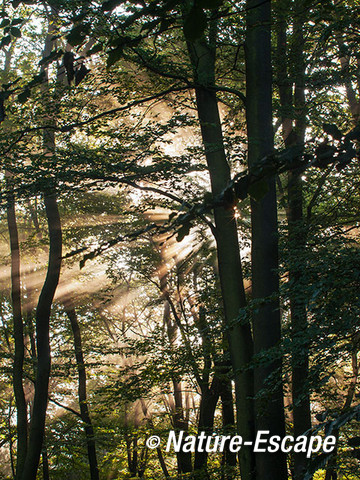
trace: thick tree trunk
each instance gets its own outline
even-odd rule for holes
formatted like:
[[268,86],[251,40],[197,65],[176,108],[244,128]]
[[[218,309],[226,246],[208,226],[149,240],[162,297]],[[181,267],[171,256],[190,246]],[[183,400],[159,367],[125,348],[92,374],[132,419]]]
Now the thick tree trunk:
[[74,339],[74,343],[75,355],[78,373],[78,394],[81,417],[84,424],[84,428],[86,437],[88,457],[90,469],[90,474],[91,480],[99,480],[99,473],[97,459],[94,431],[90,416],[87,402],[86,379],[86,372],[83,353],[81,333],[75,309],[74,307],[66,306],[65,309],[68,317],[70,321]]
[[29,444],[23,473],[21,479],[24,480],[35,480],[42,448],[45,426],[45,422],[48,398],[48,389],[51,359],[50,352],[49,323],[52,303],[58,283],[59,279],[61,264],[62,246],[62,239],[60,218],[57,204],[56,195],[53,193],[45,196],[44,200],[49,232],[49,241],[50,247],[48,268],[46,277],[38,302],[36,312],[36,334],[37,362],[35,386],[35,393],[32,416],[30,425]]
[[[252,359],[253,347],[250,325],[237,322],[240,310],[246,305],[236,223],[233,210],[218,206],[214,210],[216,233],[217,256],[218,260],[220,281],[231,360],[234,373],[236,398],[237,426],[239,432],[243,437],[245,441],[253,441],[254,435],[253,390],[253,376],[248,366]],[[212,194],[215,198],[227,187],[231,179],[230,170],[225,153],[217,100],[216,95],[212,89],[214,85],[215,65],[215,47],[208,45],[206,41],[202,39],[188,45],[194,71],[195,81],[198,85],[195,90],[197,107],[206,159],[210,176]],[[254,474],[254,453],[246,447],[240,450],[240,467],[243,480],[250,480]]]
[[[276,189],[274,178],[268,178],[267,183],[268,193],[261,199],[251,201],[252,236],[252,293],[255,300],[261,300],[253,314],[254,348],[255,355],[273,356],[281,341],[281,330],[279,300],[277,225]],[[248,142],[248,162],[250,169],[262,158],[272,153],[273,149],[272,104],[271,43],[271,2],[259,2],[255,0],[248,0],[246,4],[247,8],[246,21],[247,26],[245,47],[246,71],[246,111]],[[281,370],[282,364],[281,358],[267,361],[256,368],[254,374],[255,395],[259,395],[256,401],[256,429],[269,431],[271,435],[285,436],[284,407]],[[281,451],[275,455],[265,452],[256,454],[256,475],[259,480],[287,480],[286,456]]]
[[7,202],[7,220],[10,240],[11,260],[11,296],[13,315],[14,348],[13,381],[13,386],[15,398],[17,415],[17,445],[16,480],[20,479],[23,471],[27,449],[27,436],[28,432],[27,409],[23,386],[24,341],[23,320],[22,316],[21,295],[20,270],[20,254],[14,195],[11,192],[11,180],[7,179],[7,186],[9,192]]

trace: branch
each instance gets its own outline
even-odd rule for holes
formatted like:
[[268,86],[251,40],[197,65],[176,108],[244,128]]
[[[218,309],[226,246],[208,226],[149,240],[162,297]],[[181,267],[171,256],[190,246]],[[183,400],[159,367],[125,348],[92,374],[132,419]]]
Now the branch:
[[82,419],[82,417],[80,413],[70,407],[68,407],[55,400],[55,399],[49,396],[49,401],[62,408],[72,413],[81,419]]

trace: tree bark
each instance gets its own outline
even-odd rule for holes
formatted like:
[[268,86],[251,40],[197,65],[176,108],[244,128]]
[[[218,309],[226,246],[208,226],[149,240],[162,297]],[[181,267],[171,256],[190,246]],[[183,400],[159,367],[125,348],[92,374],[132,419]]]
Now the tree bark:
[[7,202],[7,220],[10,240],[11,260],[11,296],[13,315],[14,349],[13,380],[13,386],[15,398],[17,415],[17,450],[16,473],[15,479],[20,480],[24,466],[27,450],[28,421],[27,420],[27,408],[23,385],[24,342],[24,337],[21,298],[20,263],[20,251],[15,206],[15,200],[12,192],[11,179],[7,178],[7,187],[9,192]]
[[[302,276],[301,269],[297,267],[299,258],[303,255],[306,244],[306,232],[304,227],[303,205],[302,172],[295,170],[288,174],[288,219],[290,260],[289,275],[289,281],[293,286],[293,290],[290,296],[290,303],[292,338],[300,340],[300,345],[292,355],[292,395],[294,426],[294,437],[300,436],[311,429],[311,416],[310,397],[308,381],[309,377],[309,346],[307,338],[307,331],[308,321],[305,301],[298,295],[296,284],[301,286]],[[295,72],[294,106],[295,120],[295,137],[297,145],[304,145],[306,124],[305,109],[305,68],[304,55],[303,16],[298,12],[294,22],[293,53],[293,61]],[[309,461],[304,452],[294,453],[294,480],[302,480],[309,465]],[[299,2],[298,9],[304,8]]]
[[[235,422],[233,404],[233,399],[232,386],[230,378],[226,378],[228,379],[224,379],[221,394],[220,393],[222,408],[222,423],[224,435],[232,435],[234,432]],[[225,446],[224,453],[224,462],[223,460],[224,468],[224,473],[222,478],[229,480],[234,478],[234,467],[236,467],[236,454],[231,452],[229,449],[229,442],[227,442]]]
[[44,201],[48,225],[50,250],[49,251],[49,260],[47,274],[38,302],[36,312],[36,333],[37,363],[35,385],[35,392],[32,417],[30,425],[29,444],[23,473],[21,479],[24,480],[35,480],[39,463],[44,435],[46,414],[48,398],[48,389],[51,363],[49,329],[49,323],[52,303],[58,283],[60,274],[62,250],[62,238],[60,217],[55,193],[45,195]]
[[[199,410],[198,433],[203,432],[208,436],[211,436],[213,432],[214,420],[216,407],[220,394],[219,387],[220,382],[218,378],[214,377],[211,387],[205,386],[201,389],[201,397]],[[197,449],[195,450],[194,467],[194,471],[202,471],[206,470],[208,454],[204,448],[202,452]],[[204,473],[201,473],[200,478],[203,478]]]
[[[291,330],[293,342],[297,344],[292,352],[292,397],[294,432],[295,437],[302,435],[311,428],[311,420],[310,397],[308,381],[309,365],[309,346],[306,338],[308,321],[305,301],[297,290],[301,288],[302,274],[299,261],[303,256],[306,243],[306,232],[303,211],[302,170],[293,170],[288,173],[288,203],[287,208],[289,264],[290,303]],[[292,40],[289,70],[284,59],[288,58],[288,45],[286,15],[288,14],[289,2],[284,1],[279,16],[278,36],[277,75],[282,112],[283,138],[286,147],[304,144],[306,123],[305,110],[305,89],[304,80],[305,72],[303,26],[304,17],[300,14],[303,7],[300,3],[296,4]],[[302,480],[309,464],[309,460],[304,452],[294,452],[294,480]],[[295,87],[293,96],[288,72],[291,67]]]
[[[253,374],[248,367],[252,359],[253,347],[250,324],[243,324],[238,321],[239,312],[246,304],[236,222],[233,209],[227,209],[222,206],[214,207],[214,212],[216,232],[215,236],[219,269],[219,274],[224,310],[225,323],[227,331],[231,361],[234,373],[236,400],[237,424],[238,431],[245,441],[253,441],[254,435],[253,390]],[[226,158],[216,95],[211,88],[215,85],[215,38],[216,34],[212,27],[212,37],[209,42],[203,38],[192,43],[188,42],[188,49],[194,72],[196,100],[197,108],[205,154],[210,176],[212,194],[215,198],[227,187],[231,179],[230,168]],[[241,449],[239,457],[242,480],[248,480],[254,478],[254,453],[247,447]]]
[[84,423],[84,427],[86,438],[91,480],[99,480],[99,472],[97,460],[95,437],[92,423],[87,402],[86,377],[86,372],[83,353],[81,333],[75,309],[74,307],[66,306],[65,309],[67,315],[70,321],[73,334],[74,342],[75,355],[78,373],[78,394],[81,418]]
[[[263,198],[251,201],[252,239],[252,292],[254,300],[259,301],[253,313],[254,350],[255,355],[264,356],[266,361],[255,368],[254,377],[256,415],[256,430],[267,430],[272,435],[277,435],[283,438],[285,433],[284,405],[282,383],[281,360],[276,353],[276,349],[280,348],[281,336],[281,324],[279,304],[278,254],[277,233],[277,213],[275,177],[267,179],[267,192]],[[262,158],[273,152],[271,46],[271,2],[259,2],[255,0],[247,0],[245,53],[246,67],[246,112],[248,143],[248,163],[250,169]],[[266,452],[256,454],[256,475],[259,480],[287,480],[286,455],[279,451],[275,459],[273,454]]]

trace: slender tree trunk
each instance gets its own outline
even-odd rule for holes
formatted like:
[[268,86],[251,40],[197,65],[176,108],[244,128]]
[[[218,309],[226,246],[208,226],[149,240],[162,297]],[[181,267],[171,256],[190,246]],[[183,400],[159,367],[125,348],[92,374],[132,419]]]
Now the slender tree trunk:
[[[354,398],[358,380],[359,376],[359,370],[358,357],[359,345],[357,340],[353,348],[352,357],[352,377],[347,393],[344,405],[342,409],[341,414],[343,414],[347,412],[351,406]],[[337,427],[332,433],[336,439],[336,445],[331,459],[328,464],[326,471],[325,480],[337,480],[337,463],[338,447],[337,445],[339,437],[340,431]]]
[[[262,200],[251,200],[252,239],[252,288],[253,298],[260,301],[253,314],[254,348],[255,355],[266,355],[272,353],[271,358],[280,347],[281,337],[281,324],[279,304],[278,256],[277,233],[277,212],[275,178],[268,178],[267,183],[268,190]],[[272,104],[271,43],[271,1],[258,3],[258,0],[248,0],[246,4],[247,8],[246,19],[247,24],[245,49],[246,69],[246,111],[248,142],[248,162],[250,169],[262,158],[272,153],[273,149]],[[256,429],[270,431],[269,435],[277,435],[282,438],[285,434],[285,425],[281,367],[282,363],[281,358],[276,358],[255,368],[254,379],[256,402]],[[287,480],[286,455],[279,451],[276,455],[266,452],[256,454],[256,475],[259,480]]]
[[157,447],[156,449],[160,465],[162,470],[165,477],[166,478],[170,478],[170,475],[167,468],[165,461],[163,457],[162,452],[160,447]]
[[[234,431],[235,422],[233,404],[233,397],[231,380],[226,378],[223,382],[223,387],[220,396],[221,396],[222,412],[222,419],[223,431],[224,435],[233,435]],[[224,459],[223,463],[224,467],[224,474],[222,478],[229,480],[234,477],[234,467],[236,467],[236,454],[231,452],[229,449],[229,442],[227,442],[225,446],[224,453]]]
[[[51,308],[60,275],[62,252],[62,236],[60,216],[57,203],[56,188],[52,179],[48,178],[48,184],[44,190],[44,201],[49,233],[49,257],[47,273],[38,301],[36,312],[36,345],[37,359],[35,385],[35,393],[30,428],[28,449],[23,474],[20,480],[35,480],[39,463],[45,431],[45,424],[48,399],[48,390],[51,364],[50,343],[50,320]],[[50,55],[54,45],[55,24],[56,10],[52,8],[48,19],[49,25],[43,54],[44,58]],[[43,137],[43,148],[45,153],[50,156],[55,153],[55,135],[53,130],[44,130]],[[46,81],[42,84],[44,93],[48,92],[47,73],[46,67],[44,67]],[[50,117],[49,122],[54,121]]]
[[91,480],[99,480],[99,475],[94,430],[90,416],[87,402],[86,379],[86,372],[83,353],[81,333],[75,309],[76,308],[67,306],[66,308],[66,313],[70,321],[74,339],[74,344],[76,361],[78,373],[78,394],[81,417],[84,423],[84,427],[86,438]]
[[[298,266],[298,259],[303,256],[306,243],[306,232],[304,226],[303,205],[302,172],[294,170],[288,174],[288,219],[290,260],[289,275],[289,280],[293,287],[290,297],[290,303],[292,338],[300,340],[300,345],[292,355],[292,395],[294,426],[294,437],[302,435],[311,428],[311,416],[310,397],[308,381],[309,377],[309,346],[307,338],[307,327],[308,323],[305,300],[298,294],[296,285],[302,285],[302,273]],[[306,119],[305,114],[305,66],[304,57],[303,16],[298,12],[294,22],[293,45],[294,45],[292,54],[295,72],[294,111],[295,115],[295,140],[298,145],[303,145],[305,140]],[[309,460],[303,452],[294,453],[294,480],[302,480],[309,465]],[[299,1],[298,9],[303,9]]]
[[[160,258],[160,264],[158,270],[158,275],[160,286],[160,290],[163,296],[164,304],[163,322],[170,345],[173,346],[177,338],[179,328],[176,321],[172,321],[170,303],[168,283],[168,267],[165,260],[164,245],[158,251]],[[175,377],[172,377],[174,404],[174,408],[172,414],[172,420],[175,432],[184,431],[186,434],[188,430],[188,420],[184,414],[183,400],[183,396],[181,384]],[[180,451],[176,453],[178,473],[188,473],[193,471],[191,452],[183,452],[181,448]]]
[[42,461],[42,468],[43,480],[50,480],[49,471],[48,453],[47,451],[46,438],[44,438],[42,451],[41,455]]
[[10,240],[11,260],[11,295],[13,314],[13,326],[15,350],[14,353],[13,376],[13,385],[16,405],[17,417],[17,445],[16,480],[20,479],[23,471],[27,449],[27,436],[28,432],[27,411],[27,407],[24,393],[23,382],[24,344],[24,338],[21,299],[20,266],[20,252],[15,207],[15,201],[14,196],[11,192],[11,179],[7,178],[7,187],[9,191],[7,207],[7,220]]
[[[292,334],[292,338],[296,346],[292,353],[292,395],[294,434],[295,438],[311,429],[311,419],[310,398],[308,381],[309,361],[309,346],[306,338],[308,321],[305,300],[298,291],[302,284],[302,273],[299,267],[299,261],[303,256],[306,243],[306,232],[303,211],[302,171],[292,170],[288,175],[288,204],[287,209],[289,252],[290,310]],[[303,26],[304,17],[301,13],[302,6],[299,1],[296,8],[292,38],[292,49],[288,57],[288,41],[286,32],[287,26],[285,19],[288,12],[289,2],[285,1],[281,3],[282,9],[279,13],[277,71],[278,82],[282,112],[283,134],[285,146],[304,145],[306,124],[305,109],[305,91],[304,80],[305,72]],[[310,461],[303,452],[294,452],[294,480],[302,480]],[[290,66],[295,83],[294,96],[289,79],[287,64],[283,60],[290,57]]]
[[[253,390],[253,375],[248,366],[252,359],[253,347],[250,325],[237,322],[240,310],[246,305],[236,223],[233,210],[218,206],[214,210],[216,233],[217,256],[218,260],[220,281],[231,360],[234,373],[236,400],[237,422],[238,431],[245,441],[253,441],[254,435]],[[208,43],[204,38],[193,43],[188,42],[188,48],[194,72],[194,78],[197,85],[195,89],[197,107],[206,159],[210,176],[212,194],[215,198],[227,187],[231,179],[230,170],[225,153],[217,100],[216,95],[211,87],[215,85],[215,37]],[[240,451],[240,464],[242,479],[249,480],[254,477],[254,455],[250,448],[243,447]]]
[[[181,383],[174,378],[172,378],[173,390],[175,409],[172,416],[173,425],[176,432],[182,431],[187,432],[188,430],[188,422],[184,417],[184,413]],[[176,339],[176,333],[177,327],[175,323],[173,324],[171,320],[169,300],[165,300],[164,309],[164,323],[166,327],[169,340],[171,345]],[[191,452],[183,452],[181,448],[180,451],[176,453],[179,473],[188,473],[192,471],[192,463]],[[167,275],[165,274],[160,277],[161,288],[163,293],[167,290]]]
[[48,224],[50,249],[49,252],[49,260],[47,274],[38,302],[36,312],[36,335],[37,363],[35,385],[35,393],[32,416],[30,425],[29,444],[23,473],[21,479],[24,480],[35,480],[39,463],[44,435],[46,414],[48,398],[48,390],[51,360],[50,351],[49,324],[52,303],[58,283],[60,274],[62,250],[62,238],[60,217],[55,193],[45,195],[44,201]]
[[[220,393],[218,388],[220,383],[218,379],[214,377],[211,387],[205,386],[201,389],[201,399],[199,409],[199,413],[198,432],[205,432],[206,435],[212,435],[213,431],[215,412]],[[202,452],[197,449],[195,450],[194,471],[206,470],[208,454],[204,448]]]

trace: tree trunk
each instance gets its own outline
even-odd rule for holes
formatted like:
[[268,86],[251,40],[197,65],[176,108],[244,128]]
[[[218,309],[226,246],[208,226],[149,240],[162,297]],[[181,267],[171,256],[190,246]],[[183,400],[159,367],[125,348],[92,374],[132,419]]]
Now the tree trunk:
[[[216,406],[219,398],[219,381],[215,376],[214,378],[211,387],[205,386],[201,389],[201,399],[199,408],[199,412],[198,433],[204,432],[208,436],[212,435],[213,429]],[[195,451],[194,468],[194,472],[206,470],[208,454],[205,450],[201,452],[196,449]],[[200,478],[204,478],[201,475]]]
[[27,449],[27,436],[28,432],[27,409],[23,386],[24,341],[23,323],[21,301],[20,264],[20,252],[16,217],[14,196],[12,192],[11,179],[7,179],[7,187],[9,191],[7,202],[7,220],[10,240],[11,260],[11,296],[13,315],[14,348],[13,381],[13,386],[15,398],[17,415],[17,445],[16,480],[20,479],[23,471]]
[[35,384],[35,392],[32,417],[30,425],[29,444],[23,474],[21,480],[35,480],[42,448],[45,426],[45,422],[48,398],[48,389],[51,359],[50,352],[49,323],[52,303],[58,283],[60,274],[62,250],[62,239],[60,217],[57,204],[56,195],[54,193],[45,195],[44,200],[49,232],[49,241],[50,247],[48,268],[46,277],[38,302],[36,312],[36,332],[37,364]]
[[[256,430],[268,430],[270,435],[278,435],[283,439],[285,431],[284,407],[281,370],[282,362],[275,349],[280,348],[281,334],[279,299],[277,224],[277,212],[275,178],[266,179],[268,191],[263,198],[251,201],[252,239],[252,290],[253,298],[260,301],[253,314],[254,348],[255,355],[277,357],[272,360],[268,360],[255,368],[254,381],[256,400]],[[259,4],[258,0],[247,0],[245,56],[246,62],[246,112],[248,143],[248,161],[250,169],[262,158],[272,153],[273,148],[271,51],[271,2],[263,2]],[[286,456],[280,451],[275,455],[265,452],[256,454],[256,475],[259,480],[287,480]]]
[[[350,409],[355,395],[359,373],[358,355],[359,347],[358,340],[356,340],[353,347],[352,356],[352,371],[353,375],[348,389],[345,401],[341,413],[342,414],[346,413]],[[332,433],[335,436],[336,440],[335,448],[333,452],[331,460],[328,463],[326,471],[325,480],[337,480],[337,465],[338,445],[338,441],[340,432],[339,428],[335,428]]]
[[[223,382],[223,386],[220,394],[222,407],[222,417],[223,435],[233,435],[235,423],[233,405],[233,397],[231,380],[226,378]],[[236,454],[231,452],[228,447],[230,446],[228,441],[225,446],[223,457],[224,473],[222,477],[227,480],[234,478],[234,467],[236,467]]]
[[[294,432],[295,437],[302,435],[311,428],[311,419],[310,398],[308,381],[309,361],[309,346],[306,338],[308,321],[305,301],[298,292],[298,285],[302,285],[302,274],[299,266],[299,261],[303,256],[306,243],[306,232],[304,222],[303,210],[302,171],[293,170],[288,173],[288,202],[287,209],[289,253],[290,310],[292,334],[292,338],[297,344],[292,353],[292,397]],[[305,109],[305,89],[304,85],[305,65],[304,60],[303,15],[301,15],[302,6],[299,2],[294,22],[292,42],[292,48],[290,54],[290,66],[295,83],[294,97],[292,93],[292,86],[289,80],[287,66],[283,59],[287,57],[287,25],[285,20],[289,6],[288,2],[282,2],[282,9],[279,13],[280,19],[278,30],[278,41],[277,74],[282,112],[283,135],[285,146],[304,145],[306,124]],[[294,465],[294,480],[302,480],[310,461],[303,452],[293,453]],[[295,117],[295,129],[293,129],[293,121]]]
[[44,438],[42,451],[41,455],[42,459],[42,473],[43,475],[42,480],[50,480],[49,471],[48,453],[47,451],[46,438]]
[[[307,337],[307,328],[308,322],[305,302],[296,290],[296,285],[302,285],[302,271],[297,267],[299,258],[303,255],[306,244],[306,232],[304,226],[303,207],[302,172],[296,170],[289,173],[288,178],[288,218],[290,263],[289,272],[289,281],[293,286],[290,303],[292,338],[300,340],[300,345],[292,355],[292,395],[294,426],[294,437],[302,435],[311,428],[311,416],[310,397],[308,381],[309,373],[309,347]],[[306,119],[305,114],[305,83],[304,79],[305,73],[303,25],[302,24],[303,16],[298,13],[294,21],[293,58],[295,73],[294,107],[295,119],[295,138],[298,145],[303,145],[305,140]],[[302,480],[309,465],[309,460],[304,452],[294,453],[294,480]],[[298,8],[302,10],[303,6],[299,3]]]
[[[253,375],[248,366],[252,358],[253,348],[250,324],[241,324],[238,320],[240,309],[246,305],[236,223],[233,209],[227,209],[222,206],[217,206],[214,210],[216,232],[215,237],[217,248],[220,281],[231,360],[234,373],[236,398],[237,426],[239,432],[245,441],[253,441],[254,435],[253,392]],[[230,170],[225,153],[217,100],[213,87],[215,83],[215,43],[213,38],[209,43],[203,38],[192,43],[188,42],[188,47],[194,73],[196,101],[206,159],[210,176],[212,194],[215,198],[227,187],[231,179]],[[240,467],[243,480],[250,480],[254,474],[254,455],[250,448],[243,447],[240,451]]]
[[[163,321],[164,325],[170,345],[173,346],[176,341],[179,329],[177,323],[171,319],[171,313],[168,283],[168,268],[165,261],[164,246],[159,249],[160,259],[160,265],[158,269],[158,273],[160,288],[164,301],[164,306]],[[186,434],[188,431],[188,421],[185,417],[184,413],[181,383],[174,377],[172,377],[174,404],[174,410],[172,413],[172,420],[175,432],[184,431]],[[191,452],[183,452],[181,448],[180,451],[176,453],[178,473],[187,473],[192,472],[192,457]]]
[[84,427],[86,438],[91,480],[99,480],[99,473],[97,460],[95,438],[92,423],[90,416],[87,402],[86,379],[86,373],[83,355],[81,332],[77,318],[75,307],[65,307],[66,313],[70,321],[74,339],[74,344],[76,361],[78,373],[78,394],[81,417],[84,423]]

